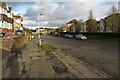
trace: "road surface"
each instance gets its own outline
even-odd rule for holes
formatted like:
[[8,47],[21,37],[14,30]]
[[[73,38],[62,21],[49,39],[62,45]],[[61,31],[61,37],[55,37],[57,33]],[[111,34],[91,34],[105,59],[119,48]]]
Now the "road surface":
[[112,43],[103,41],[91,40],[81,41],[83,40],[68,39],[63,37],[51,36],[41,36],[42,40],[51,45],[62,50],[64,54],[69,54],[75,58],[79,60],[85,61],[86,62],[95,67],[96,67],[105,72],[108,74],[115,76],[117,76],[118,72],[118,44],[116,43]]

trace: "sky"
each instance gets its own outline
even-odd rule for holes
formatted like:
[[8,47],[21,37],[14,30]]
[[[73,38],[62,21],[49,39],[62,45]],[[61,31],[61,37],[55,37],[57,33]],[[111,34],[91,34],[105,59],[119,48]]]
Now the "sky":
[[[91,0],[83,0],[85,1],[80,0],[76,0],[72,1],[68,0],[64,1],[66,0],[57,1],[59,0],[54,1],[56,0],[39,1],[37,0],[28,0],[30,1],[25,0],[21,2],[17,0],[11,0],[13,1],[9,1],[8,4],[9,6],[13,7],[13,11],[15,15],[19,15],[23,16],[24,20],[23,25],[24,23],[24,27],[26,27],[34,29],[42,26],[46,27],[50,27],[52,28],[57,27],[63,25],[64,25],[71,20],[74,19],[86,21],[87,20],[89,15],[89,11],[91,10],[93,11],[93,15],[96,20],[100,20],[101,18],[105,18],[110,11],[110,10],[113,5],[117,7],[118,9],[118,1],[116,0],[101,0],[95,1]],[[39,27],[38,24],[38,13],[39,15]],[[41,14],[43,15],[40,15]]]

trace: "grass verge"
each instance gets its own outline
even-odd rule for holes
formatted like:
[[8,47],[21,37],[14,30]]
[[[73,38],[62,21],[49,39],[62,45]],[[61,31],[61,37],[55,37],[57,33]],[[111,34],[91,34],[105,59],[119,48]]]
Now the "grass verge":
[[44,51],[51,51],[55,49],[54,47],[50,45],[43,42],[41,45],[41,49]]

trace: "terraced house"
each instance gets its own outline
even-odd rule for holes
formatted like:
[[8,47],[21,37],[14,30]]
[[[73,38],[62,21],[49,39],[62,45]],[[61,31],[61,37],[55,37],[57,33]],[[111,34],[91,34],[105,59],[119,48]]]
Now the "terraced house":
[[66,31],[69,32],[77,32],[75,31],[76,29],[76,24],[79,22],[75,19],[72,20],[66,24]]
[[14,20],[13,25],[13,29],[16,30],[23,30],[23,17],[21,16],[15,16],[14,14],[13,18],[13,22]]
[[1,2],[0,0],[0,28],[2,28],[3,32],[7,33],[11,33],[13,30],[13,16],[12,7],[8,7],[8,4],[5,2]]
[[108,16],[103,19],[102,19],[99,21],[98,22],[99,31],[97,32],[120,32],[120,28],[119,24],[120,20],[120,13],[116,13],[112,14]]

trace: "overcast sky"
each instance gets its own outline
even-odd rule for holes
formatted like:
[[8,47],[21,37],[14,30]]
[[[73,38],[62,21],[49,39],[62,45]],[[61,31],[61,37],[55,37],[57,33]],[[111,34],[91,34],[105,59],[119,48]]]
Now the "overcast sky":
[[43,2],[38,2],[34,0],[34,3],[33,0],[30,1],[32,2],[8,2],[9,4],[9,6],[13,7],[14,14],[16,15],[20,15],[24,17],[24,26],[28,27],[32,26],[32,28],[37,28],[38,26],[38,14],[43,14],[40,18],[39,23],[40,21],[40,26],[55,27],[59,27],[57,26],[63,25],[69,21],[73,19],[81,20],[82,19],[83,21],[87,20],[89,14],[89,10],[93,9],[93,14],[95,19],[98,20],[107,16],[107,14],[110,10],[110,9],[114,4],[117,8],[118,6],[118,2],[116,1],[109,1],[103,2],[106,0],[102,1],[104,0],[98,0],[98,2],[94,1],[90,1],[86,0],[86,3],[84,0],[83,2],[81,1],[76,2],[77,0],[70,2],[69,1],[65,2],[63,1],[59,2],[55,1]]

